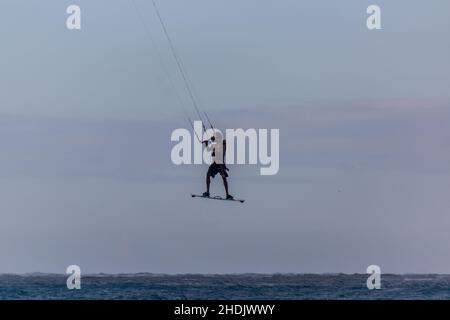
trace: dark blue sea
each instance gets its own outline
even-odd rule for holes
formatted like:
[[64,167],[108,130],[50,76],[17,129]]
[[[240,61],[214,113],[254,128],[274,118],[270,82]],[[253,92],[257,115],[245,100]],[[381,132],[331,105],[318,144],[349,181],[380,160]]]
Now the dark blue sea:
[[66,284],[66,275],[43,274],[13,275],[6,274],[0,275],[0,299],[160,299],[317,299],[450,299],[450,275],[419,274],[409,275],[382,275],[380,290],[367,290],[366,282],[368,275],[364,274],[273,274],[269,275],[253,274],[225,275],[163,275],[142,273],[144,274],[125,274],[111,275],[101,274],[84,276],[81,280],[81,290],[68,290]]

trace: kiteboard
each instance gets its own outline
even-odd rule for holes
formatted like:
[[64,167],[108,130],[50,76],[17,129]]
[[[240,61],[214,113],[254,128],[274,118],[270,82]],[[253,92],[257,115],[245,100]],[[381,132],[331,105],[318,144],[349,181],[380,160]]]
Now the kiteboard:
[[237,201],[241,203],[244,203],[245,200],[241,199],[227,199],[223,197],[217,196],[209,196],[209,197],[201,195],[193,194],[191,194],[191,197],[196,198],[194,197],[210,199],[215,200],[233,201]]

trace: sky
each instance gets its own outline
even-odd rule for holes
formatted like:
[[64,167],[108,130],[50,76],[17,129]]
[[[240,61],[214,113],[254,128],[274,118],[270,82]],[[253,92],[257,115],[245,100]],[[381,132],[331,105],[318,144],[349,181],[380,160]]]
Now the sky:
[[[245,204],[191,199],[190,193],[203,192],[207,166],[174,166],[170,159],[172,130],[188,126],[183,109],[195,119],[195,114],[150,1],[136,0],[57,1],[5,0],[0,3],[0,88],[0,216],[0,273],[54,272],[63,274],[68,265],[78,264],[85,273],[153,272],[157,273],[324,272],[364,273],[368,265],[378,264],[383,272],[404,273],[450,273],[448,195],[450,188],[450,128],[447,120],[450,115],[450,41],[449,1],[340,1],[172,0],[156,1],[203,110],[207,111],[217,128],[280,128],[280,172],[274,176],[259,176],[259,166],[230,165],[230,188],[233,195],[246,199]],[[366,26],[366,6],[375,3],[381,7],[382,30],[369,31]],[[66,9],[71,3],[81,6],[82,30],[66,30]],[[212,193],[222,195],[221,182],[214,179]]]

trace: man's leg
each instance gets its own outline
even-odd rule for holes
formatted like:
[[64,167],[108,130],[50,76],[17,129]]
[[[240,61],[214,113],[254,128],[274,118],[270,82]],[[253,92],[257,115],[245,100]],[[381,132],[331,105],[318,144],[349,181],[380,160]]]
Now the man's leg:
[[223,176],[222,177],[222,178],[226,194],[227,198],[229,196],[228,187],[227,178]]
[[209,195],[210,189],[210,184],[211,180],[209,170],[206,177],[206,183],[207,191],[206,191]]

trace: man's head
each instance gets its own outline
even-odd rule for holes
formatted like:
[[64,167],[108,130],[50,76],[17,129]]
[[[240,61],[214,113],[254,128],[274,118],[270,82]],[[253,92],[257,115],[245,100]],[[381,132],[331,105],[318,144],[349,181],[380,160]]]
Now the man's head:
[[212,136],[211,140],[217,143],[221,143],[223,139],[222,135],[219,131],[215,131],[213,137]]

